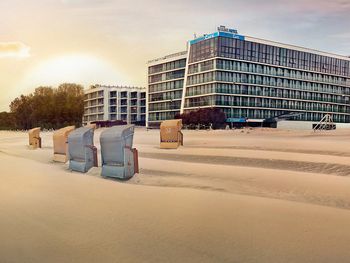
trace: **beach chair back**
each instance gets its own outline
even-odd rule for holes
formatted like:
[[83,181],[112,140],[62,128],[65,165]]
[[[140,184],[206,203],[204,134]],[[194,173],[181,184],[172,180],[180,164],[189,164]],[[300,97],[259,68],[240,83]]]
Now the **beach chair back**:
[[29,146],[32,150],[33,149],[41,148],[41,141],[40,132],[41,128],[39,126],[28,131],[29,141]]
[[160,148],[165,149],[172,149],[177,148],[181,145],[183,145],[183,134],[181,133],[182,125],[182,120],[180,119],[176,119],[174,120],[167,120],[162,122],[160,126]]
[[69,164],[69,168],[74,171],[86,172],[94,166],[97,166],[97,150],[94,144],[94,129],[91,127],[81,127],[71,132],[68,136],[68,142]]
[[138,172],[138,163],[137,150],[133,148],[134,125],[123,125],[121,126],[116,126],[109,128],[102,132],[100,137],[101,151],[102,172],[102,176],[119,178],[120,179],[127,179],[131,177]]
[[68,136],[75,128],[75,126],[68,126],[63,128],[62,128],[54,132],[53,137],[53,141],[54,155],[53,160],[57,162],[61,162],[63,163],[67,162],[68,158]]

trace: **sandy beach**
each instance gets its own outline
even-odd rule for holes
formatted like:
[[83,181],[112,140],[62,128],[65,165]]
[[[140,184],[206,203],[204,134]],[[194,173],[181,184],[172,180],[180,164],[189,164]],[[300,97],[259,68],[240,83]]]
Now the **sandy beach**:
[[[222,262],[350,262],[350,130],[319,132],[270,129],[202,131],[184,131],[184,146],[176,150],[159,150],[159,131],[137,128],[135,134],[134,145],[139,151],[140,172],[127,182],[100,178],[101,167],[95,168],[84,174],[69,171],[67,164],[53,163],[52,158],[52,132],[41,132],[43,149],[29,150],[27,133],[0,131],[0,262]],[[102,129],[95,131],[95,144],[99,148],[99,136]]]

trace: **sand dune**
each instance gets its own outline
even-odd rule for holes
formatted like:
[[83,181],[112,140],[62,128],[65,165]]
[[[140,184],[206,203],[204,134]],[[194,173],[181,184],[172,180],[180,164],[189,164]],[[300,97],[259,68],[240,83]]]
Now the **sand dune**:
[[[32,151],[27,148],[27,134],[18,132],[0,132],[0,262],[329,262],[350,262],[350,190],[350,131],[345,130],[317,133],[302,131],[263,130],[227,131],[184,131],[185,146],[177,150],[159,150],[159,131],[137,129],[134,142],[140,153],[140,173],[127,182],[100,178],[100,168],[93,168],[86,175],[67,171],[67,165],[52,163],[52,132],[42,133],[43,149]],[[97,130],[95,141],[98,147],[100,130]]]

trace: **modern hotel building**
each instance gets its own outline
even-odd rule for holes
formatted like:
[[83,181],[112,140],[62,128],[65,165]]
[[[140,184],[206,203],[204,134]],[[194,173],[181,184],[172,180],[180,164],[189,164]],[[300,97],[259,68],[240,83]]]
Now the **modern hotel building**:
[[158,126],[161,121],[174,118],[175,114],[191,111],[206,107],[214,107],[222,109],[226,114],[228,121],[236,121],[247,120],[251,122],[260,122],[287,113],[301,113],[293,118],[294,123],[306,123],[311,127],[312,123],[317,123],[325,114],[330,113],[336,123],[350,123],[350,58],[343,56],[241,35],[235,30],[220,26],[217,32],[200,37],[188,42],[187,51],[181,52],[148,62],[148,85],[147,94],[148,104],[147,123],[149,127]]
[[175,115],[180,112],[181,105],[184,87],[184,80],[187,57],[187,51],[176,53],[162,58],[156,59],[149,62],[148,75],[149,73],[148,82],[147,97],[148,101],[147,103],[148,107],[147,108],[148,112],[146,118],[148,118],[148,126],[158,126],[162,120],[174,119]]
[[85,124],[96,121],[110,121],[121,120],[126,122],[129,124],[139,124],[144,125],[146,116],[146,89],[137,87],[95,85],[85,91],[84,98],[84,110],[83,123]]

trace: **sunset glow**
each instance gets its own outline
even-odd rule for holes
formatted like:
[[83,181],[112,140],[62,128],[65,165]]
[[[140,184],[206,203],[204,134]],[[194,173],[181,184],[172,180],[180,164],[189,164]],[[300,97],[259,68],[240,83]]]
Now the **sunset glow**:
[[68,81],[76,81],[86,87],[97,82],[103,84],[142,86],[147,86],[147,61],[174,52],[183,51],[187,41],[198,35],[214,31],[219,24],[238,29],[241,34],[312,48],[344,55],[350,55],[349,41],[350,11],[350,2],[342,0],[329,1],[325,0],[295,1],[274,0],[258,1],[222,0],[218,1],[180,0],[175,2],[171,1],[143,0],[132,1],[120,0],[35,0],[31,1],[3,0],[0,4],[0,95],[0,111],[8,110],[9,103],[23,92],[32,92],[37,85],[51,85]]
[[83,54],[69,54],[71,55],[66,55],[50,58],[40,63],[31,70],[28,75],[24,77],[23,84],[28,83],[32,86],[45,85],[43,86],[59,85],[60,83],[67,82],[79,83],[87,86],[93,84],[99,83],[112,84],[118,82],[124,83],[127,82],[124,76],[120,75],[115,67],[102,59],[94,56]]

